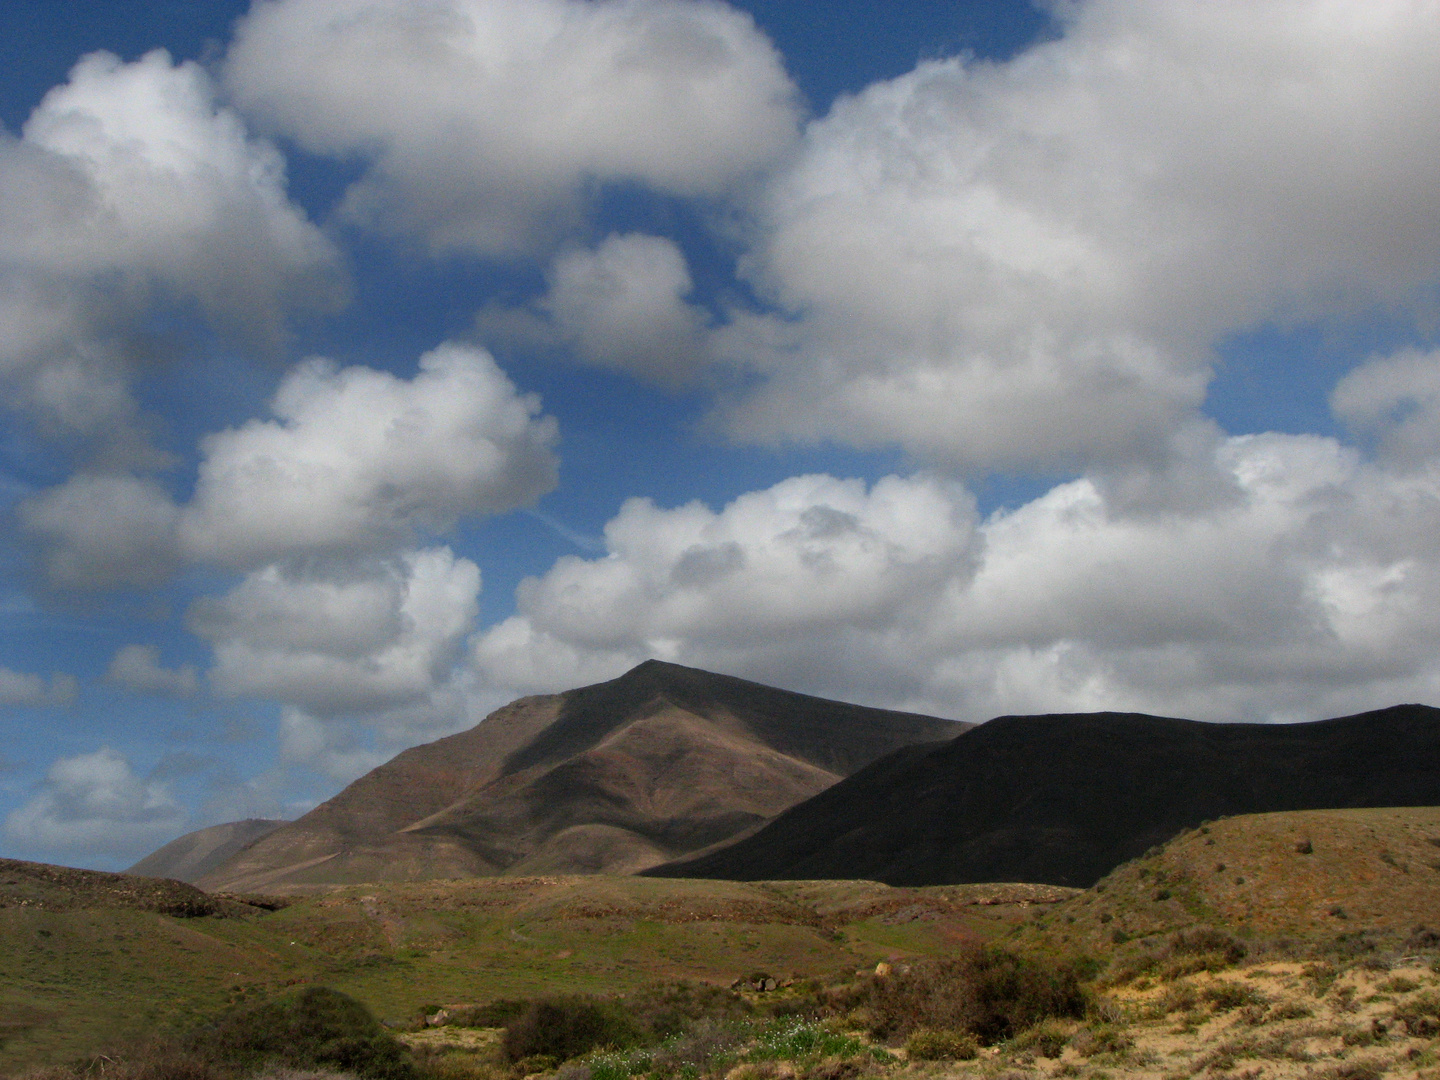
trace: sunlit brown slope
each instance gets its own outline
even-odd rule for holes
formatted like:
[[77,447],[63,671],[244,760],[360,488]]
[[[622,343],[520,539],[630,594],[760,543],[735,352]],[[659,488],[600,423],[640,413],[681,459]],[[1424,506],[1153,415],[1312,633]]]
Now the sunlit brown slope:
[[338,883],[539,872],[633,872],[740,835],[899,747],[949,738],[969,726],[934,718],[839,703],[651,660],[616,680],[558,695],[523,699],[503,708],[469,731],[406,751],[296,822],[277,829],[201,880],[210,889],[275,891]]
[[1415,947],[1434,947],[1440,927],[1440,807],[1390,807],[1285,812],[1227,817],[1186,832],[1109,873],[1096,887],[1069,901],[1049,931],[1067,944],[1095,950],[1118,938],[1148,939],[1197,924],[1238,932],[1306,938],[1362,931],[1379,939],[1407,940],[1422,923],[1429,932]]

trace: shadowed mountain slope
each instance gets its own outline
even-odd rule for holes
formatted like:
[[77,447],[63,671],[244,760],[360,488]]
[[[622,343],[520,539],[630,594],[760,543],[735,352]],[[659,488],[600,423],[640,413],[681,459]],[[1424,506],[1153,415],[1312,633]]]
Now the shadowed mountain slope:
[[284,823],[278,820],[260,819],[247,820],[213,826],[186,834],[167,844],[130,867],[125,873],[140,876],[170,879],[193,883]]
[[867,878],[898,886],[1020,880],[1085,887],[1128,859],[1202,821],[1228,815],[1329,808],[1440,805],[1440,709],[1404,705],[1351,717],[1294,725],[1218,724],[1118,713],[996,718],[940,746],[903,748],[780,816],[751,836],[708,854],[646,870],[652,875],[745,880]]
[[618,679],[557,695],[525,698],[504,707],[467,732],[407,750],[308,814],[260,839],[201,879],[210,889],[272,891],[342,883],[527,873],[632,872],[736,837],[899,747],[950,738],[969,724],[834,702],[651,660]]

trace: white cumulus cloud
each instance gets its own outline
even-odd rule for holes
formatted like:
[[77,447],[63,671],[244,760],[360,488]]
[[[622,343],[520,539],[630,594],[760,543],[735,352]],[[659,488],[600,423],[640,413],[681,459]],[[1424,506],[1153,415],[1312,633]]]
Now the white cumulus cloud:
[[178,697],[192,697],[199,690],[199,678],[194,664],[183,664],[174,668],[167,668],[161,663],[159,649],[154,645],[133,644],[122,647],[115,652],[107,671],[107,679],[137,694],[156,694]]
[[367,367],[340,368],[319,359],[303,363],[285,376],[271,404],[275,419],[253,421],[202,439],[198,479],[191,500],[179,505],[155,481],[126,475],[82,474],[20,503],[20,523],[38,547],[51,584],[78,589],[157,584],[186,563],[249,570],[294,558],[380,555],[412,544],[417,534],[447,530],[459,519],[495,514],[532,503],[557,483],[556,423],[541,415],[536,397],[520,394],[485,351],[448,343],[421,357],[417,376],[407,380]]
[[34,110],[18,140],[0,134],[0,366],[12,403],[29,410],[48,431],[87,438],[124,461],[146,458],[145,441],[127,385],[139,348],[136,333],[144,316],[156,302],[191,304],[215,325],[265,345],[281,337],[286,314],[293,306],[334,305],[344,294],[338,253],[286,197],[283,159],[270,144],[249,136],[237,112],[217,105],[208,75],[195,63],[176,64],[161,50],[128,64],[105,52],[89,55]]
[[1373,358],[1344,376],[1331,394],[1331,407],[1337,417],[1358,433],[1378,439],[1382,456],[1394,463],[1417,466],[1440,458],[1440,352],[1408,349],[1391,356]]
[[198,603],[191,614],[192,629],[212,643],[216,659],[209,678],[219,694],[274,698],[321,717],[380,710],[425,700],[443,682],[475,620],[482,577],[475,564],[440,547],[357,564],[319,565],[307,569],[276,565],[253,572],[225,596]]
[[13,843],[44,852],[140,854],[181,832],[188,816],[164,785],[138,776],[125,756],[107,746],[94,752],[57,760],[50,768],[40,788],[32,798],[7,816],[4,827],[5,835]]
[[517,594],[520,613],[478,637],[475,659],[486,680],[522,690],[557,689],[601,673],[612,675],[649,655],[701,665],[745,656],[747,671],[783,671],[799,654],[840,652],[853,634],[883,633],[914,604],[972,569],[976,525],[973,501],[965,490],[931,478],[886,478],[867,490],[863,482],[805,475],[737,499],[718,513],[698,503],[664,511],[645,499],[630,499],[605,529],[607,555],[598,559],[562,558],[544,577],[523,582]]
[[717,513],[698,504],[663,510],[642,499],[629,502],[606,529],[606,555],[595,559],[565,558],[519,590],[519,614],[477,636],[472,661],[481,683],[520,692],[555,690],[615,674],[644,657],[655,656],[845,698],[978,720],[1001,714],[1113,708],[1218,720],[1316,718],[1440,695],[1440,485],[1434,469],[1393,471],[1326,437],[1270,435],[1226,439],[1211,449],[1211,467],[1225,482],[1225,496],[1177,508],[1135,504],[1091,478],[1061,484],[1021,506],[975,521],[968,494],[930,479],[889,477],[870,488],[826,477],[798,478],[736,500]]
[[120,586],[151,586],[168,579],[179,563],[177,533],[180,511],[167,492],[152,480],[125,475],[79,473],[59,486],[28,498],[18,506],[17,515],[24,532],[40,547],[42,566],[50,584],[69,589],[93,589]]
[[33,673],[18,672],[6,667],[0,667],[0,705],[47,708],[64,707],[74,703],[78,695],[78,683],[74,676],[63,673],[53,674],[48,682],[42,677]]
[[384,763],[393,754],[364,747],[356,737],[356,733],[344,724],[320,720],[299,709],[288,707],[282,710],[280,724],[280,756],[285,763],[311,768],[340,783],[347,783]]
[[664,384],[683,384],[691,379],[704,360],[705,313],[687,300],[693,285],[682,251],[669,239],[641,234],[610,235],[594,250],[577,249],[564,252],[555,258],[549,277],[550,288],[539,306],[549,313],[560,336],[583,362],[628,372]]
[[1270,320],[1346,319],[1376,308],[1422,314],[1440,280],[1440,224],[1431,197],[1440,171],[1440,18],[1432,4],[1293,0],[1091,0],[1057,7],[1060,35],[1001,63],[961,58],[931,62],[840,102],[807,129],[800,151],[762,196],[745,273],[782,314],[773,318],[737,316],[715,344],[716,353],[754,370],[760,386],[720,412],[730,432],[752,440],[834,440],[864,446],[899,444],[930,460],[966,470],[1071,467],[1163,458],[1203,401],[1217,341]]
[[500,513],[532,502],[556,485],[555,422],[539,414],[538,398],[520,394],[485,351],[449,343],[422,356],[416,377],[407,381],[373,369],[310,361],[289,373],[271,403],[276,420],[258,420],[205,438],[195,497],[187,506],[179,529],[184,549],[195,560],[242,568],[297,554],[361,552],[392,549],[407,542],[417,530],[445,530],[459,518]]
[[245,112],[316,153],[367,160],[369,170],[346,194],[342,208],[348,217],[391,231],[417,234],[436,249],[457,248],[493,255],[520,252],[572,222],[589,184],[634,181],[660,191],[688,196],[718,196],[772,160],[793,141],[800,109],[779,57],[748,15],[722,4],[670,0],[268,0],[256,4],[238,26],[225,67],[227,84]]

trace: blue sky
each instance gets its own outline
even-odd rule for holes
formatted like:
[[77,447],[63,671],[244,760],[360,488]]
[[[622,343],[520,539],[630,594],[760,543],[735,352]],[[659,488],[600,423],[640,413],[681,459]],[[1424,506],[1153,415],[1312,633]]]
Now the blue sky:
[[1301,721],[1407,701],[1440,702],[1440,322],[1440,131],[1440,15],[1414,4],[1090,0],[1048,8],[1021,3],[802,3],[675,0],[279,0],[257,3],[17,2],[0,12],[0,383],[4,386],[0,855],[117,869],[188,829],[245,816],[296,816],[396,750],[474,724],[504,701],[610,678],[650,655],[834,697],[979,721],[1000,713],[1120,708],[1217,720]]

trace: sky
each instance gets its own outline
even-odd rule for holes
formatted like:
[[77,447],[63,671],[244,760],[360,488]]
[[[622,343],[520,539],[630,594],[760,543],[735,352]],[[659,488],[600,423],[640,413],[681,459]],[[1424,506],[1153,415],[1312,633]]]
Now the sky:
[[1440,697],[1440,4],[1430,0],[835,0],[638,0],[9,0],[0,19],[0,855],[117,870],[188,830],[245,817],[296,817],[403,748],[472,726],[510,699],[596,683],[653,657],[829,697],[974,721],[1002,714],[1116,709],[1215,721],[1299,722]]

